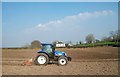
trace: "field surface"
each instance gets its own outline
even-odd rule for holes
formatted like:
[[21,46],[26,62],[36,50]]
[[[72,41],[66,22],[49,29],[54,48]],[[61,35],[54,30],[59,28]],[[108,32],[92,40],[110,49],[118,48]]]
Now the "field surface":
[[116,47],[97,47],[93,48],[61,48],[55,49],[61,51],[65,51],[68,55],[72,57],[72,61],[67,64],[69,65],[63,66],[59,66],[56,64],[49,64],[45,66],[40,66],[33,64],[30,66],[24,66],[22,65],[24,61],[31,59],[29,58],[33,58],[37,55],[37,51],[30,49],[3,49],[2,52],[2,74],[5,75],[118,75],[118,48]]

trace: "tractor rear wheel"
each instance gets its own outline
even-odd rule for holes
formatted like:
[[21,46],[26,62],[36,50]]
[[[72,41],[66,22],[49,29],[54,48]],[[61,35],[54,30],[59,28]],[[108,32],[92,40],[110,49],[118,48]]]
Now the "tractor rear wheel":
[[48,64],[49,60],[49,59],[48,55],[44,54],[45,53],[41,53],[36,57],[35,62],[37,65],[44,65]]
[[62,56],[58,58],[58,65],[65,66],[63,65],[67,65],[68,61],[66,57]]

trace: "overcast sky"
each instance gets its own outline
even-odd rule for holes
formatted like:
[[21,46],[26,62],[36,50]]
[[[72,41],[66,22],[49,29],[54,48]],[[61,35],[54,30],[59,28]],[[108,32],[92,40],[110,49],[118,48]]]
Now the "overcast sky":
[[118,29],[118,7],[117,2],[70,2],[56,2],[58,3],[52,2],[43,3],[41,2],[27,2],[21,2],[23,3],[17,2],[14,3],[10,2],[6,2],[2,4],[2,18],[3,32],[2,39],[3,37],[2,43],[3,41],[3,47],[20,47],[27,43],[29,43],[29,44],[34,40],[38,40],[42,42],[52,43],[54,40],[58,40],[66,42],[67,41],[71,41],[75,43],[75,42],[80,41],[85,41],[85,37],[89,34],[94,34],[94,35],[96,39],[100,39],[103,37],[109,36],[109,32],[112,31],[114,31]]

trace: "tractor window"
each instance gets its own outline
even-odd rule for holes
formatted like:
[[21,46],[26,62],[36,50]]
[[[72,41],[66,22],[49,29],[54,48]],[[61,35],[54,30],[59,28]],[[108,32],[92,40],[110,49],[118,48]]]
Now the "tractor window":
[[52,52],[52,47],[50,45],[46,45],[43,47],[43,51],[44,49],[47,53],[51,54]]

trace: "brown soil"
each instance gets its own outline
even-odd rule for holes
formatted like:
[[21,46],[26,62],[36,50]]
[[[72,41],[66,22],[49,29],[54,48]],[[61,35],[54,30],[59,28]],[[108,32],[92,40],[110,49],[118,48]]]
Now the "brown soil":
[[59,66],[56,64],[49,64],[45,66],[42,65],[42,66],[35,65],[34,63],[30,66],[24,66],[21,64],[25,61],[35,57],[37,55],[37,51],[29,49],[3,49],[2,52],[2,74],[5,75],[117,75],[118,73],[118,48],[116,47],[98,47],[94,48],[63,48],[59,48],[55,50],[64,51],[71,57],[72,57],[72,61],[70,62],[65,66]]

